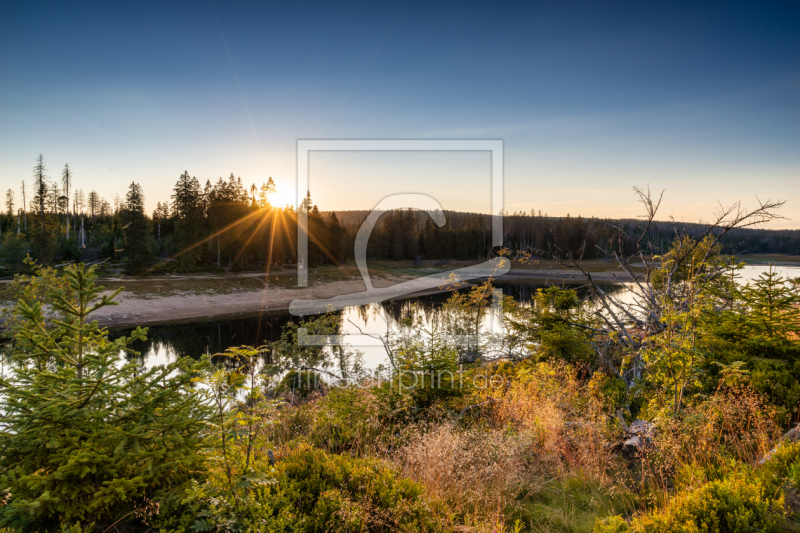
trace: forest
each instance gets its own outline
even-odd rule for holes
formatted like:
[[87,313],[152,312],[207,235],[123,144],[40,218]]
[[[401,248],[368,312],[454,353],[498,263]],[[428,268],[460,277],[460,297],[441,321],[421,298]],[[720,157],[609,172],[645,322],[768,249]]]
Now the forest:
[[[297,220],[298,210],[308,214],[309,266],[340,263],[352,259],[355,236],[368,211],[322,211],[308,192],[298,206],[273,206],[269,200],[276,187],[273,180],[248,186],[233,175],[203,184],[186,171],[177,178],[171,197],[158,202],[152,214],[145,211],[145,193],[140,185],[133,182],[123,196],[116,195],[111,203],[92,190],[86,193],[78,187],[74,172],[65,164],[58,179],[50,179],[43,157],[38,156],[30,185],[23,181],[19,190],[6,190],[4,215],[0,215],[0,276],[24,270],[27,253],[44,265],[80,260],[89,262],[107,258],[125,262],[128,273],[207,270],[215,268],[232,270],[263,269],[268,265],[283,265],[296,263]],[[447,222],[441,228],[424,212],[407,210],[384,213],[368,244],[367,257],[400,260],[473,260],[492,256],[498,248],[491,245],[491,216],[471,213],[445,212]],[[586,259],[613,257],[614,252],[629,253],[636,243],[619,235],[632,233],[643,221],[550,216],[532,211],[503,215],[503,247],[520,253],[545,252],[564,257],[577,254]],[[800,230],[774,230],[748,227],[731,229],[720,242],[725,254],[763,253],[800,254]],[[649,254],[666,252],[678,231],[697,235],[703,231],[704,225],[654,221],[645,238]]]

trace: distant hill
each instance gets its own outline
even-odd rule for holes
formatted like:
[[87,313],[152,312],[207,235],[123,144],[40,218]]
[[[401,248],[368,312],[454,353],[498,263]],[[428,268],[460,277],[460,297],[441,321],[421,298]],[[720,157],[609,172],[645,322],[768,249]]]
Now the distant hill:
[[[577,216],[556,217],[517,213],[504,216],[504,245],[513,249],[542,249],[557,242],[569,249],[581,246],[584,241],[601,256],[611,246],[616,232],[613,228],[621,226],[634,235],[643,222],[638,219],[587,218]],[[722,239],[725,253],[767,253],[800,254],[800,230],[769,229],[764,227],[739,229],[730,232]],[[491,226],[491,217],[487,214],[453,211],[445,211],[447,222],[443,230],[459,232],[469,226],[473,234],[469,239],[484,241]],[[649,242],[662,251],[667,249],[675,236],[675,228],[697,234],[706,228],[704,224],[666,221],[654,221],[649,233]],[[340,223],[348,228],[349,232],[353,233],[371,211],[367,210],[334,211]],[[430,218],[426,212],[418,211],[414,214],[420,230]],[[389,217],[382,216],[379,226],[389,223]],[[479,227],[482,231],[479,238],[474,232]]]

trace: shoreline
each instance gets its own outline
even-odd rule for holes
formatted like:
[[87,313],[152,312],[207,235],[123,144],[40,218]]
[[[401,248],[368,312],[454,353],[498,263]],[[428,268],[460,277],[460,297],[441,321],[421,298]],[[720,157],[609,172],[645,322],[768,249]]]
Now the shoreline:
[[[124,279],[104,278],[97,281],[101,284],[123,282],[168,284],[162,287],[167,294],[143,294],[137,290],[124,291],[117,299],[118,305],[105,307],[95,312],[92,317],[103,327],[117,328],[211,321],[254,316],[260,314],[277,314],[287,312],[292,301],[296,299],[323,299],[365,291],[366,287],[361,278],[317,281],[307,288],[299,288],[277,284],[258,289],[251,285],[228,291],[223,285],[226,280],[261,277],[261,273],[243,273],[232,276],[214,276],[202,275],[167,276],[155,278]],[[568,270],[516,269],[494,279],[498,283],[517,283],[577,285],[585,282],[582,273]],[[406,274],[385,272],[371,279],[376,288],[388,287],[418,277]],[[607,272],[592,272],[595,281],[606,283],[625,283],[624,273]],[[181,281],[204,280],[213,286],[201,291],[182,290]],[[443,287],[407,294],[394,299],[402,299],[453,291],[452,287]],[[459,287],[469,287],[483,280],[465,280]]]
[[[364,291],[366,287],[361,279],[341,281],[326,281],[304,288],[268,287],[263,289],[229,293],[195,294],[180,294],[150,298],[143,298],[123,292],[118,299],[119,305],[99,309],[94,315],[102,327],[118,328],[219,320],[229,318],[242,318],[261,314],[274,314],[287,312],[292,301],[296,299],[322,299]],[[496,278],[497,283],[550,283],[577,284],[583,281],[583,275],[565,271],[527,271],[517,270]],[[388,287],[415,278],[396,274],[377,279],[373,278],[373,283],[376,288]],[[402,299],[446,292],[452,292],[453,288],[443,287],[402,295]],[[626,280],[606,273],[593,273],[594,280],[609,283],[620,283]],[[469,280],[462,283],[460,288],[469,287],[482,280]]]

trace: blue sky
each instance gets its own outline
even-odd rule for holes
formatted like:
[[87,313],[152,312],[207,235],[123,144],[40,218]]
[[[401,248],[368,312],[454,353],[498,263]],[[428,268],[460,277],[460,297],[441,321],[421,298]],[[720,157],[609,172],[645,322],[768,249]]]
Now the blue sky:
[[[642,3],[553,2],[505,3],[269,3],[265,2],[127,3],[5,2],[0,9],[0,181],[3,191],[29,179],[36,155],[42,152],[54,178],[68,161],[82,190],[94,189],[109,200],[135,180],[143,185],[149,209],[165,199],[183,169],[204,181],[235,173],[248,183],[275,176],[283,203],[293,198],[297,138],[456,138],[503,139],[505,150],[505,203],[508,211],[537,209],[555,215],[632,216],[639,213],[630,189],[635,185],[667,190],[662,215],[691,221],[710,214],[717,201],[755,203],[754,196],[787,199],[784,215],[793,219],[774,226],[800,228],[800,3]],[[488,200],[488,167],[471,155],[435,158],[387,157],[382,160],[347,153],[312,164],[311,193],[323,209],[370,208],[383,193],[430,190],[447,209],[485,210]]]

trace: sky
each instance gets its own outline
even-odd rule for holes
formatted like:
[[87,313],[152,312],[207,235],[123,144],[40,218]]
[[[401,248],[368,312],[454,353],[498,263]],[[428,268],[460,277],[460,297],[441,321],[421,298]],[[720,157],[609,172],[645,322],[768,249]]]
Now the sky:
[[[30,183],[36,157],[41,153],[54,180],[68,162],[78,187],[112,200],[134,181],[143,186],[149,211],[166,199],[184,169],[204,183],[234,174],[248,184],[274,178],[278,187],[274,204],[295,203],[297,139],[499,139],[503,141],[505,212],[540,210],[551,215],[631,217],[642,213],[631,188],[637,186],[666,191],[659,217],[690,221],[710,218],[719,202],[756,206],[757,198],[786,200],[783,219],[769,228],[800,228],[800,4],[796,2],[362,2],[5,2],[0,2],[0,189],[14,188],[19,205],[21,180]],[[429,193],[446,209],[489,212],[491,163],[488,153],[311,153],[310,192],[322,210],[369,209],[385,195],[401,192]]]

